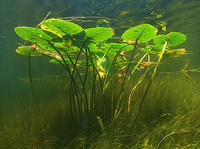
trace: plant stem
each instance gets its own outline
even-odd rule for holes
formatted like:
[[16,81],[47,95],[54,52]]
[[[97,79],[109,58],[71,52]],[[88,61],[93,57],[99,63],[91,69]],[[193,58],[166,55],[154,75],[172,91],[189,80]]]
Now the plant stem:
[[156,73],[158,67],[165,51],[166,49],[167,43],[166,41],[163,47],[162,51],[160,55],[156,65],[154,69],[153,73],[149,82],[146,89],[143,97],[140,104],[138,109],[136,113],[135,119],[133,123],[133,126],[135,126],[137,120],[143,104],[147,95],[153,80]]
[[40,109],[38,104],[37,101],[34,91],[33,86],[32,79],[31,66],[31,52],[30,50],[28,57],[29,64],[28,62],[29,66],[29,78],[30,82],[31,92],[35,102],[34,101],[35,105],[35,106],[39,113],[40,111]]
[[[124,88],[126,82],[126,78],[128,74],[131,64],[133,60],[134,55],[138,42],[139,39],[143,33],[142,31],[136,40],[134,48],[132,53],[131,58],[127,67],[126,72],[124,77],[123,82],[121,86],[121,88],[118,96],[118,100],[115,113],[114,117],[117,118],[116,116],[118,116],[121,111],[122,110],[118,110],[119,106],[121,102],[122,98],[121,95],[122,97],[122,92]],[[122,108],[123,107],[119,108],[122,109]]]

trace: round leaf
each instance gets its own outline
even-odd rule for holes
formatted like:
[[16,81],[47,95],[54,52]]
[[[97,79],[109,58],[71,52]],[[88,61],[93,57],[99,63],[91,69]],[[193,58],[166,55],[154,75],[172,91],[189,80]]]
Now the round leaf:
[[182,44],[184,41],[185,43],[186,37],[184,34],[177,32],[172,32],[167,35],[168,39],[168,45],[171,46],[176,46]]
[[22,39],[27,40],[31,42],[40,42],[42,40],[50,40],[53,38],[47,34],[42,30],[37,28],[29,27],[16,27],[15,30],[16,34],[22,38]]
[[149,24],[141,24],[143,25],[139,25],[135,27],[133,27],[127,30],[123,33],[122,38],[124,42],[133,43],[137,40],[138,40],[138,43],[143,43],[149,41],[154,38],[155,38],[156,35],[158,30],[153,26]]
[[19,46],[17,50],[16,48],[16,52],[19,54],[26,56],[28,56],[30,52],[30,56],[40,56],[40,54],[33,50],[34,49],[30,46],[20,46],[20,48]]
[[34,43],[41,47],[43,49],[51,51],[55,51],[55,50],[50,43],[50,42],[53,38],[47,34],[42,30],[37,28],[27,27],[17,27],[16,26],[15,31],[19,37],[20,36],[23,39]]
[[83,32],[83,28],[78,25],[74,23],[63,20],[55,19],[48,19],[50,20],[43,21],[41,24],[41,29],[51,32],[62,38],[63,36],[68,35],[72,36],[73,35],[81,32],[82,30]]
[[154,38],[153,42],[154,40],[154,44],[160,45],[164,45],[167,40],[168,36],[167,38],[167,35],[158,35]]
[[95,28],[91,28],[85,29],[86,37],[90,40],[88,41],[97,42],[101,42],[106,40],[112,37],[114,33],[112,28],[97,27]]

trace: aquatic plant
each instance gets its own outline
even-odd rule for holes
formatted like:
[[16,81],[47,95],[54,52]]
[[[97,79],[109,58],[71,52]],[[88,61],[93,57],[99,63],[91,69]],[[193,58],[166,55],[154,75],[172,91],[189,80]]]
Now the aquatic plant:
[[[110,120],[115,119],[123,112],[127,112],[125,107],[128,107],[128,112],[130,112],[133,105],[132,101],[135,90],[142,81],[146,78],[147,74],[151,76],[150,80],[143,96],[137,110],[135,112],[134,123],[137,119],[139,113],[145,99],[162,58],[165,56],[179,56],[185,53],[185,50],[173,49],[187,40],[184,34],[177,32],[172,32],[165,35],[157,35],[158,29],[150,24],[144,24],[133,27],[125,31],[119,40],[114,42],[112,38],[114,35],[114,29],[105,27],[83,28],[77,24],[65,20],[57,19],[49,19],[41,22],[37,28],[33,27],[16,27],[15,30],[18,36],[27,41],[25,45],[20,45],[16,51],[18,54],[29,56],[45,56],[49,57],[51,63],[60,64],[64,69],[66,73],[67,85],[69,92],[69,99],[71,116],[74,123],[81,127],[87,127],[93,123],[95,118],[103,132],[105,123]],[[157,58],[156,62],[152,62],[151,59],[152,55],[156,55]],[[143,70],[139,72],[138,70]]]

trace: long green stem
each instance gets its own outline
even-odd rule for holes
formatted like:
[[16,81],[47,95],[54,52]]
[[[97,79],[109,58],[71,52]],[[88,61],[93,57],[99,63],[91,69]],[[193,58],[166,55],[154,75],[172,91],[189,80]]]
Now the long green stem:
[[30,51],[28,56],[29,64],[29,77],[31,89],[32,97],[33,97],[35,102],[34,101],[36,109],[40,112],[40,109],[38,104],[37,101],[34,91],[33,86],[32,79],[31,66],[31,51]]
[[60,51],[53,45],[50,41],[46,40],[54,49],[59,55],[62,59],[65,65],[67,71],[71,79],[71,86],[73,83],[74,87],[74,90],[77,102],[77,106],[78,106],[79,113],[81,113],[81,108],[80,105],[81,107],[79,100],[78,91],[79,93],[77,84],[74,78],[74,75],[73,77],[69,67]]
[[95,76],[95,72],[96,72],[99,78],[100,83],[102,91],[103,89],[103,82],[99,73],[99,72],[95,66],[94,63],[91,51],[88,49],[89,53],[89,57],[92,64],[93,69],[93,73]]
[[[86,58],[86,64],[85,75],[83,84],[82,89],[81,96],[85,90],[87,81],[88,71],[89,66],[88,57],[88,52],[87,48],[85,48],[85,52],[86,56],[85,54]],[[88,99],[87,98],[85,99],[86,105],[86,109],[84,110],[88,111]]]
[[[85,100],[87,101],[87,95],[85,89],[85,84],[82,79],[79,71],[77,67],[76,66],[76,65],[71,58],[69,54],[65,51],[64,51],[67,56],[68,57],[70,61],[73,66],[74,70],[73,68],[72,76],[75,77],[74,75],[75,73],[75,69],[77,73],[81,83],[82,89],[80,96],[81,100],[81,104],[82,106],[82,103],[84,104],[84,107],[87,106],[87,102],[85,106],[85,103],[82,102],[82,100],[83,102],[83,92],[85,96]],[[82,111],[82,107],[83,106],[80,107],[81,109],[80,111]]]
[[143,74],[138,80],[132,89],[129,95],[128,106],[128,107],[127,111],[130,112],[131,104],[131,100],[134,94],[136,89],[143,81],[146,77],[147,73],[155,66],[150,66],[152,67],[148,68],[147,69]]
[[[139,38],[140,38],[143,33],[142,31],[141,33],[136,40],[135,44],[131,57],[128,65],[126,71],[123,81],[122,85],[121,86],[120,92],[119,92],[117,104],[116,109],[114,116],[116,118],[117,115],[120,115],[118,113],[122,111],[120,110],[119,111],[119,107],[122,100],[122,96],[121,98],[122,94],[122,92],[124,88],[126,82],[126,78],[128,75],[129,70],[132,62],[133,60],[134,55],[135,53]],[[122,108],[122,105],[121,108],[120,109]]]
[[103,92],[104,92],[108,85],[107,81],[110,73],[111,73],[111,69],[114,65],[115,66],[117,58],[119,55],[122,49],[130,45],[128,45],[128,44],[120,48],[117,52],[117,53],[112,61],[112,62],[109,67],[104,80],[103,88]]
[[133,125],[134,126],[135,125],[137,120],[143,104],[147,95],[153,80],[156,73],[158,67],[160,63],[164,53],[166,49],[167,43],[166,41],[161,52],[159,58],[155,67],[152,75],[150,80],[148,84],[145,92],[140,104],[138,109],[136,113],[135,119]]

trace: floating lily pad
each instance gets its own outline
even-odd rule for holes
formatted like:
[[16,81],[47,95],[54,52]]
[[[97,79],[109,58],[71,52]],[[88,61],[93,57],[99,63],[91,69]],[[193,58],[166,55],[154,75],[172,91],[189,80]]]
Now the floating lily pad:
[[41,24],[41,29],[51,32],[62,38],[63,36],[68,35],[72,36],[73,35],[81,32],[82,30],[83,32],[83,28],[78,25],[74,23],[63,20],[55,19],[48,19],[50,20],[43,21]]
[[159,45],[164,45],[168,38],[167,35],[158,35],[154,38],[153,42],[154,40],[154,44]]
[[185,42],[186,40],[186,36],[184,34],[177,32],[172,32],[167,35],[168,39],[168,45],[171,46],[176,46],[181,44]]
[[55,48],[51,45],[53,45],[53,42],[51,41],[53,38],[47,34],[42,30],[37,28],[27,27],[18,27],[14,29],[18,36],[19,36],[23,39],[31,42],[37,44],[37,46],[38,46],[43,49],[50,51],[55,51]]
[[17,53],[25,56],[29,56],[30,53],[30,56],[40,56],[40,54],[38,52],[34,51],[32,47],[30,46],[20,46],[20,48],[19,46],[17,50],[16,48],[16,51]]
[[40,42],[44,40],[50,40],[53,38],[47,34],[42,30],[37,28],[29,27],[16,27],[15,30],[16,34],[22,38],[22,39],[32,42],[36,43]]
[[86,44],[87,44],[89,43],[85,41],[86,39],[86,35],[85,31],[81,31],[81,32],[76,34],[70,37],[74,39],[73,40],[72,44],[77,46],[81,48],[81,49],[85,48]]
[[154,43],[158,45],[164,45],[164,44],[167,40],[167,46],[170,47],[179,45],[183,43],[184,41],[185,43],[186,37],[184,34],[177,32],[172,32],[166,35],[159,35],[154,38]]
[[158,29],[153,26],[149,24],[141,24],[143,25],[139,25],[135,27],[133,27],[127,30],[123,33],[122,38],[124,42],[132,43],[136,42],[137,39],[138,41],[138,43],[142,43],[152,40],[156,36]]
[[90,40],[88,41],[97,42],[101,42],[106,40],[112,37],[114,33],[112,28],[98,27],[94,28],[91,28],[85,29],[86,37]]

